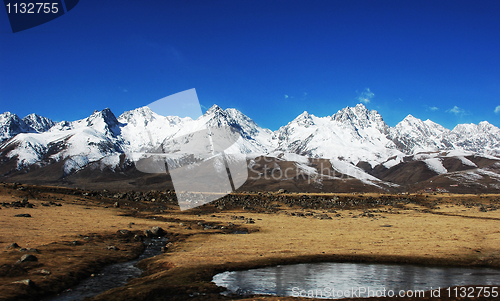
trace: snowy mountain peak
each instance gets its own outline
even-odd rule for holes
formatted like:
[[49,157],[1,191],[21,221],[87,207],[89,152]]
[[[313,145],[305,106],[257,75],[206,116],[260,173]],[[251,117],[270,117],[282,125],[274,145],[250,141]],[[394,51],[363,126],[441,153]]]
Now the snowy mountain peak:
[[145,106],[141,107],[134,110],[127,111],[123,113],[118,117],[118,121],[125,123],[131,123],[135,124],[138,122],[148,123],[156,119],[159,115],[153,112],[149,107]]
[[213,106],[206,111],[205,115],[209,115],[219,113],[224,111],[223,109],[218,106],[219,105],[214,104]]
[[0,122],[3,124],[5,120],[12,118],[17,115],[12,113],[8,111],[5,112],[1,114],[0,115]]
[[120,123],[110,109],[108,108],[101,111],[95,111],[92,115],[85,119],[84,123],[79,124],[84,126],[89,127],[102,132],[107,135],[115,136],[119,135],[120,131]]
[[304,112],[295,118],[292,122],[304,127],[306,127],[306,128],[315,124],[311,115],[306,111],[304,111]]
[[87,126],[92,126],[97,122],[103,121],[106,125],[113,127],[114,126],[118,126],[119,122],[115,116],[109,108],[106,108],[105,110],[99,111],[96,110],[91,116],[86,119],[87,123]]
[[331,120],[337,121],[345,126],[351,126],[355,128],[362,129],[373,127],[380,131],[382,133],[386,133],[388,129],[388,126],[385,122],[382,117],[378,112],[374,110],[370,111],[362,104],[358,104],[354,107],[347,107],[343,109],[338,111],[336,114],[332,115]]
[[[29,115],[22,119],[8,111],[0,115],[0,143],[9,139],[10,148],[16,148],[2,154],[6,159],[17,157],[18,169],[33,164],[51,164],[65,159],[65,173],[69,173],[84,167],[86,164],[107,158],[118,158],[122,153],[131,154],[139,152],[147,152],[161,145],[166,152],[171,151],[167,148],[173,146],[169,141],[180,141],[192,132],[214,128],[230,127],[241,135],[231,147],[231,152],[273,155],[278,152],[299,155],[311,158],[322,158],[341,161],[348,165],[368,164],[374,169],[379,163],[388,168],[397,164],[406,156],[426,152],[455,151],[490,155],[500,157],[500,129],[485,121],[478,124],[468,124],[458,125],[451,131],[429,120],[423,121],[411,115],[407,116],[393,128],[389,128],[377,111],[367,109],[362,103],[352,107],[347,107],[328,117],[317,117],[305,111],[285,126],[274,132],[260,127],[251,119],[236,109],[223,109],[216,105],[212,106],[204,115],[196,120],[174,116],[161,116],[148,107],[144,107],[125,112],[117,118],[109,108],[95,112],[88,117],[77,121],[64,121],[53,125],[52,120],[33,114]],[[395,158],[392,163],[387,163],[390,158]],[[1,155],[7,144],[0,151]]]
[[5,112],[0,115],[0,143],[1,143],[20,133],[34,132],[34,130],[28,126],[25,122],[16,115],[10,112]]
[[421,121],[421,120],[417,118],[410,114],[408,115],[404,118],[402,122],[405,121],[410,123],[412,122],[416,122]]
[[22,119],[26,124],[37,132],[43,132],[48,131],[51,127],[55,125],[55,122],[48,118],[33,113],[29,115],[28,115]]
[[480,128],[489,129],[487,130],[492,129],[499,129],[487,121],[481,121],[478,125]]
[[410,115],[407,116],[393,128],[390,129],[389,136],[404,153],[409,154],[424,151],[436,151],[440,149],[449,149],[452,145],[443,137],[450,131],[430,120],[423,121],[420,119]]

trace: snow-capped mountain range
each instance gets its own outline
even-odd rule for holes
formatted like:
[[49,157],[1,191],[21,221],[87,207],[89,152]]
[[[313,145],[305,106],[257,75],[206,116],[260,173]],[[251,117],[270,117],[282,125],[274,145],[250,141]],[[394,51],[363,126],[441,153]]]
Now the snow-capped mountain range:
[[[303,172],[322,174],[310,166],[313,159],[329,160],[332,170],[359,179],[364,183],[377,186],[377,180],[389,187],[398,181],[382,179],[390,178],[390,172],[409,162],[423,162],[433,177],[445,174],[482,167],[469,158],[476,156],[494,163],[500,160],[500,129],[485,121],[475,124],[459,124],[453,130],[449,130],[429,120],[424,121],[409,115],[394,127],[389,127],[377,111],[369,111],[362,103],[352,107],[347,107],[330,116],[318,117],[305,112],[275,132],[259,127],[254,121],[236,109],[222,109],[215,105],[196,120],[174,116],[160,116],[147,107],[140,108],[125,112],[117,118],[109,109],[95,112],[87,118],[75,121],[64,121],[56,123],[47,118],[32,114],[20,119],[17,115],[7,112],[0,114],[0,176],[7,177],[13,174],[60,163],[63,178],[97,163],[103,168],[108,167],[113,170],[124,164],[123,155],[144,152],[163,144],[165,152],[169,153],[167,142],[208,126],[212,128],[231,127],[242,136],[230,150],[247,154],[249,159],[264,156],[294,162]],[[451,159],[459,162],[450,167]]]

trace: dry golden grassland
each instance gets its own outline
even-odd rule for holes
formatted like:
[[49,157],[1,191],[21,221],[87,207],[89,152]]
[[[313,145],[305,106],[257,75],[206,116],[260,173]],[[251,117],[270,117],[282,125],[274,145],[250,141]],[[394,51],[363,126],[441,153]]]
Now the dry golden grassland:
[[[323,261],[350,261],[393,262],[438,265],[486,266],[500,268],[500,210],[495,210],[497,195],[446,195],[412,196],[416,201],[395,206],[385,205],[367,209],[362,207],[330,210],[281,207],[273,212],[250,211],[241,209],[221,210],[208,206],[184,212],[174,209],[157,212],[147,211],[148,204],[127,206],[123,204],[119,208],[113,208],[114,200],[76,197],[72,195],[50,192],[40,192],[29,199],[36,207],[18,209],[2,206],[0,213],[0,264],[7,272],[0,275],[0,300],[30,299],[41,294],[60,290],[86,276],[106,263],[133,258],[141,251],[141,243],[117,234],[118,230],[127,229],[137,234],[154,226],[160,226],[167,231],[172,244],[165,253],[139,263],[145,272],[142,277],[132,280],[125,287],[113,289],[93,299],[98,300],[183,300],[192,295],[196,300],[227,299],[219,295],[220,289],[209,281],[216,272],[288,263]],[[37,263],[19,264],[7,270],[4,266],[13,266],[24,253],[5,247],[15,242],[22,247],[36,248],[40,251]],[[0,203],[25,198],[25,193],[4,186],[0,191]],[[30,278],[38,288],[29,288],[12,282]],[[294,298],[250,297],[246,299],[289,300]],[[49,199],[63,206],[40,206]],[[51,270],[52,275],[39,275],[35,272],[41,269]],[[13,217],[19,213],[30,213],[32,218]],[[120,251],[107,250],[108,245],[116,245]],[[249,234],[232,234],[234,230],[245,231]],[[48,289],[58,281],[62,283],[54,289]],[[215,229],[206,229],[205,225],[220,226]],[[376,194],[364,194],[365,197],[381,197]],[[80,241],[82,245],[73,245],[72,241]]]

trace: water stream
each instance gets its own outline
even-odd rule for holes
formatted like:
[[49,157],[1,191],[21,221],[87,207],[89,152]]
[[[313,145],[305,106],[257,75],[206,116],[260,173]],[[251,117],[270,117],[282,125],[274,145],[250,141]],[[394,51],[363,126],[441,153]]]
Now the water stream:
[[[420,294],[432,289],[437,293],[439,288],[441,296],[460,296],[460,291],[455,291],[445,288],[461,285],[500,285],[500,270],[481,268],[430,267],[408,265],[353,263],[312,263],[304,264],[287,265],[242,271],[223,272],[214,276],[213,281],[216,285],[227,288],[227,295],[232,293],[241,295],[260,294],[283,296],[296,296],[335,299],[347,297],[357,297],[380,296],[393,294],[397,296],[401,291],[410,293],[417,297],[416,292]],[[498,297],[500,297],[500,288],[497,288]],[[429,296],[429,292],[424,296]]]
[[43,301],[74,301],[81,300],[86,297],[91,297],[96,296],[110,289],[122,286],[126,284],[128,280],[139,277],[143,271],[135,266],[141,260],[155,256],[161,253],[161,247],[165,246],[167,238],[161,237],[149,239],[144,242],[146,247],[142,255],[141,255],[136,259],[131,261],[113,264],[105,267],[97,274],[82,281],[74,287],[66,290],[58,295],[43,299]]

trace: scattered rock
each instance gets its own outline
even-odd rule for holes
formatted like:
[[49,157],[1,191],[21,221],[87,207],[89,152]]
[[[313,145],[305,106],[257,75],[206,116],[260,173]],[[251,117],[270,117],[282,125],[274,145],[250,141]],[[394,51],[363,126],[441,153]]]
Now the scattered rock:
[[20,248],[20,247],[17,243],[14,243],[10,244],[10,245],[5,248],[7,249],[13,249]]
[[29,214],[18,214],[13,217],[33,217]]
[[45,269],[41,269],[41,270],[34,271],[35,274],[48,275],[52,274],[51,273],[51,272]]
[[23,279],[25,280],[21,280],[13,282],[12,283],[18,284],[22,284],[26,285],[30,287],[35,287],[35,283],[29,279]]
[[120,206],[119,202],[115,202],[114,205],[115,208],[119,208]]
[[120,249],[118,247],[114,246],[108,246],[107,249],[109,250],[113,250],[117,251]]
[[34,262],[38,261],[38,258],[35,256],[30,254],[26,254],[21,257],[21,258],[18,262],[18,263],[29,262]]
[[144,231],[144,236],[148,238],[154,237],[154,235],[153,235],[151,230],[148,229]]
[[156,226],[152,228],[151,229],[151,233],[154,234],[152,235],[157,237],[159,236],[163,236],[167,233],[161,228],[162,227]]
[[134,235],[134,240],[137,241],[142,241],[143,239],[144,238],[140,235]]
[[27,252],[36,253],[40,253],[38,249],[34,248],[22,248],[18,250],[21,252]]

